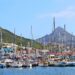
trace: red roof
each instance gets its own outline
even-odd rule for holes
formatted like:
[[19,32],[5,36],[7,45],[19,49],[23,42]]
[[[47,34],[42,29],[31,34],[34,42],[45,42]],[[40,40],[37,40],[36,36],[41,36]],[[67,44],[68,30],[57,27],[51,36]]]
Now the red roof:
[[75,55],[75,52],[70,51],[66,51],[64,52],[49,52],[48,54],[60,55],[64,56],[68,55],[72,55],[74,53]]

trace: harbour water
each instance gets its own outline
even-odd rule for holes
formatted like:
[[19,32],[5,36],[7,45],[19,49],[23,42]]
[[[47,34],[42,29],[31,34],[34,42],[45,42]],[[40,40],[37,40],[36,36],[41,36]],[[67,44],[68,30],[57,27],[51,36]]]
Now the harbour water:
[[21,68],[8,68],[0,69],[0,75],[75,75],[75,67],[35,67],[33,68],[23,68],[25,69]]

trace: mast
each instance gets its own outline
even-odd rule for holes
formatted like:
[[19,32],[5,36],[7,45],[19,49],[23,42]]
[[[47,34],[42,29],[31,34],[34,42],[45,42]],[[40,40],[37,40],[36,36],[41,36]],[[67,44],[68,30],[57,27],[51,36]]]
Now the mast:
[[59,33],[59,53],[60,51],[60,31]]
[[73,34],[72,32],[71,41],[71,49],[73,49]]
[[[55,44],[55,37],[50,37],[52,38],[49,37],[49,45],[51,42],[51,46],[52,45],[52,42],[54,46]],[[55,30],[55,17],[53,17],[53,21],[52,30],[52,34]],[[50,44],[49,46],[49,50],[50,48]],[[52,51],[52,47],[51,47],[51,51]],[[45,40],[45,39],[44,38],[44,40]],[[51,40],[52,41],[50,41],[50,40]],[[44,43],[45,45],[45,42]]]
[[66,25],[64,23],[64,40],[63,41],[65,49],[66,47],[66,32],[65,34],[66,29]]
[[21,35],[21,49],[22,47],[22,33]]
[[16,38],[15,31],[15,27],[14,30],[14,37],[13,48],[15,52],[16,55],[16,45],[15,47],[16,43]]
[[0,32],[1,38],[0,36],[1,40],[0,38],[1,48],[3,43],[2,34],[2,30],[0,26]]
[[[55,30],[55,17],[53,17],[53,34],[56,35],[54,34]],[[54,49],[56,45],[55,35],[53,38]]]
[[1,32],[1,45],[3,43],[2,36],[2,29]]
[[32,25],[31,26],[31,47],[33,47],[33,36]]
[[15,31],[15,27],[14,29],[14,44],[16,44],[16,38]]
[[55,30],[55,17],[53,17],[53,33]]
[[45,37],[43,38],[44,44],[44,50],[45,48]]
[[66,25],[64,23],[64,32],[66,29]]

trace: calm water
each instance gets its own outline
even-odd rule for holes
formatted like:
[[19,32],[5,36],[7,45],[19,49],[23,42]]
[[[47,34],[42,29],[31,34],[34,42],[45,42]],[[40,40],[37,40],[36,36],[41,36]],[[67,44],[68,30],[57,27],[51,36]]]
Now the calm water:
[[16,68],[11,68],[5,69],[7,68],[3,69],[0,69],[0,75],[75,75],[75,67],[37,67],[35,68],[30,69],[28,68],[24,69]]

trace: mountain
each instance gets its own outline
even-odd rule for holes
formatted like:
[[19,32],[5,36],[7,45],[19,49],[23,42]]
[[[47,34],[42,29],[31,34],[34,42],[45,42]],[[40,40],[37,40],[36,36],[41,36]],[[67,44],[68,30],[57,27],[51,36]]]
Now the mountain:
[[[16,35],[8,30],[6,29],[4,29],[0,27],[0,40],[1,38],[1,31],[2,33],[2,41],[5,43],[15,43],[20,46],[22,42],[23,47],[24,46],[27,46],[28,44],[31,45],[31,41],[32,41],[31,39],[26,38]],[[41,44],[40,44],[37,42],[33,40],[33,43],[33,47],[37,48],[41,48],[42,47]],[[0,41],[1,43],[1,39]]]
[[62,44],[62,43],[68,46],[72,46],[75,47],[75,36],[71,34],[62,28],[61,27],[57,27],[51,34],[43,36],[42,38],[37,39],[37,43],[38,42],[42,44],[45,44],[46,45],[50,43],[57,43],[58,45],[58,43]]

